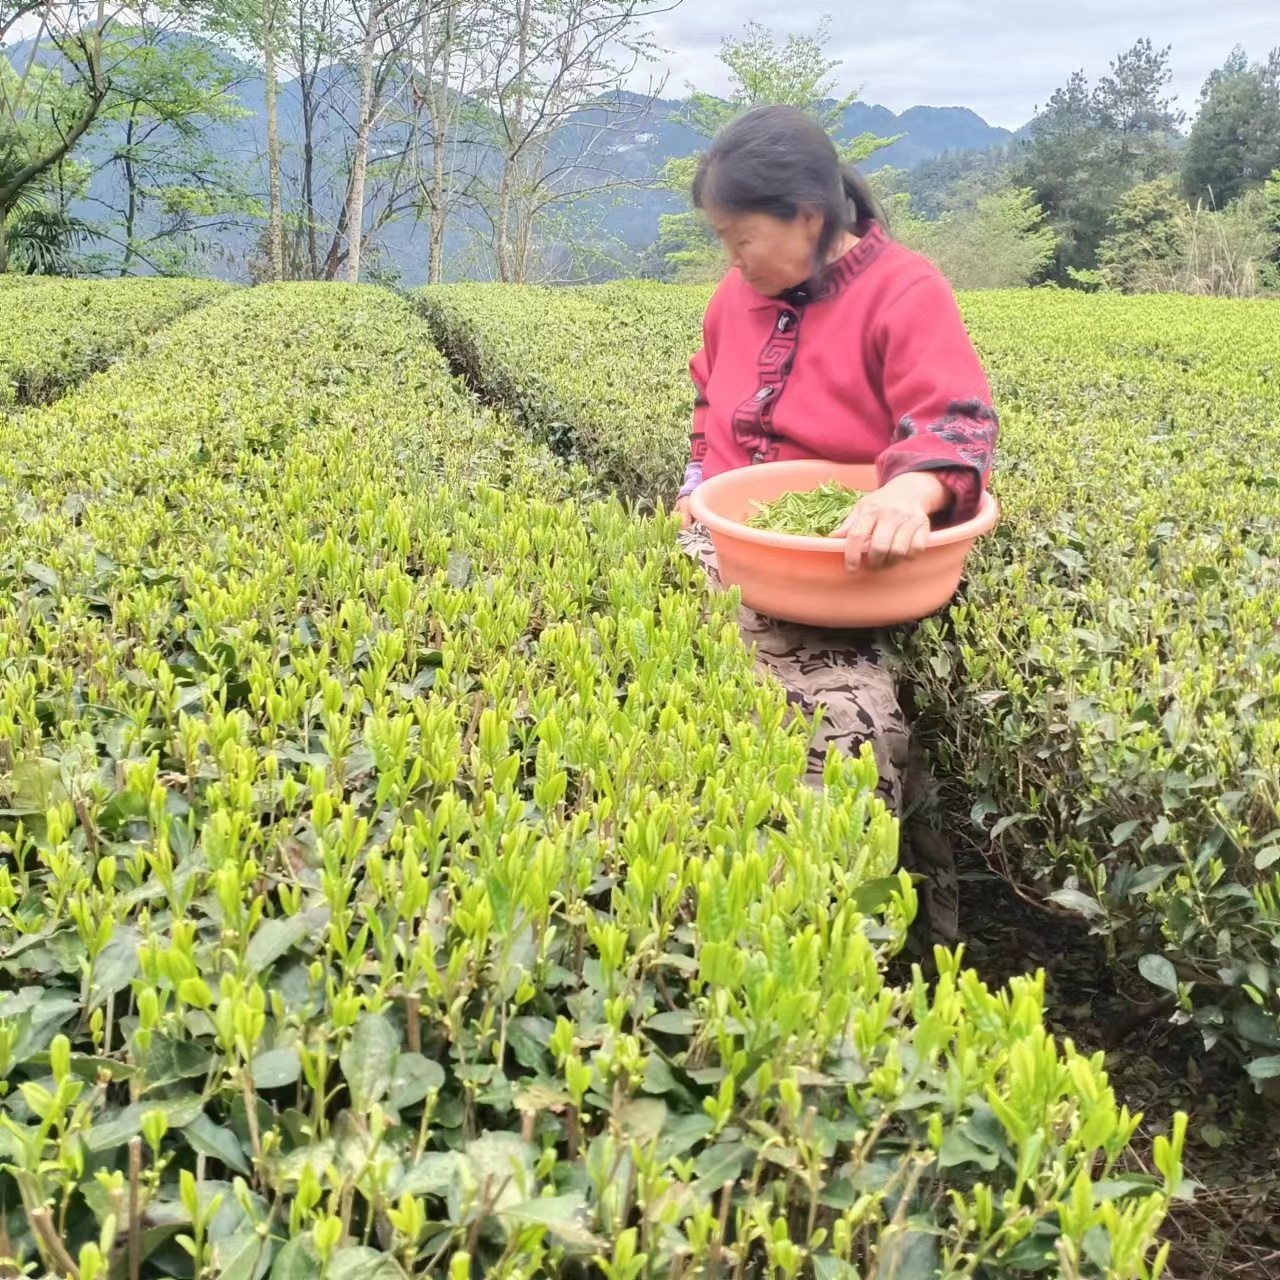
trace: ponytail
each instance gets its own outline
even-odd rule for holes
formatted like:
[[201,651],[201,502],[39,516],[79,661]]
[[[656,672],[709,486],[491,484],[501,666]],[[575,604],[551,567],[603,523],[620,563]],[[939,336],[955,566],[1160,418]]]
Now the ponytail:
[[887,228],[887,220],[883,209],[865,177],[849,164],[841,164],[840,175],[844,196],[852,214],[850,230],[856,230],[871,222],[876,222]]

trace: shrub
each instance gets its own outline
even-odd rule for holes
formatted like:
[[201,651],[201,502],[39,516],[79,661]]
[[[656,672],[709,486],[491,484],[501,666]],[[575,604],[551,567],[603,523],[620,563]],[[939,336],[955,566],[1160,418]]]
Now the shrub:
[[59,280],[0,275],[4,324],[0,337],[0,406],[50,400],[75,383],[138,347],[145,336],[188,310],[224,293],[228,287],[211,281],[143,279],[101,281]]
[[993,993],[941,952],[937,982],[889,986],[882,975],[915,906],[869,761],[830,760],[823,790],[803,784],[808,732],[738,644],[730,600],[708,596],[663,522],[641,522],[459,391],[407,306],[372,288],[287,286],[252,290],[175,324],[149,350],[47,409],[0,427],[0,477],[28,508],[0,545],[0,744],[4,773],[0,935],[9,988],[0,1001],[0,1126],[10,1247],[20,1262],[92,1280],[131,1257],[147,1275],[400,1276],[666,1275],[732,1268],[788,1274],[1153,1276],[1152,1236],[1180,1179],[1181,1128],[1160,1145],[1152,1179],[1115,1172],[1136,1120],[1114,1102],[1101,1063],[1045,1035],[1039,978]]
[[[1179,1019],[1194,1019],[1211,1045],[1224,1036],[1248,1055],[1258,1078],[1280,1072],[1280,660],[1277,534],[1280,529],[1280,395],[1271,304],[1041,291],[966,295],[962,306],[996,388],[1003,424],[995,481],[1005,519],[971,559],[967,588],[953,608],[904,636],[908,674],[955,801],[990,843],[989,857],[1010,879],[1088,917],[1126,964],[1161,991]],[[587,461],[635,495],[670,497],[683,466],[692,392],[684,364],[696,346],[706,290],[614,287],[557,297],[550,312],[541,294],[463,289],[428,294],[425,306],[464,368],[501,402],[518,386],[522,417],[570,436]],[[626,387],[644,388],[624,410]]]

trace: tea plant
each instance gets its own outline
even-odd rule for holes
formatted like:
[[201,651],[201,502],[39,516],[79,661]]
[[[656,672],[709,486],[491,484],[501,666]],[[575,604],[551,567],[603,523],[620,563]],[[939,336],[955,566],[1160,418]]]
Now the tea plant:
[[[967,588],[955,607],[904,636],[906,666],[956,805],[990,841],[990,858],[1011,880],[1089,918],[1114,952],[1180,1020],[1194,1020],[1211,1046],[1225,1038],[1259,1080],[1280,1075],[1280,640],[1274,622],[1280,607],[1280,386],[1274,305],[1172,297],[1116,298],[1043,291],[963,297],[965,316],[994,383],[1003,426],[994,483],[1004,520],[970,560]],[[686,361],[698,344],[705,289],[614,285],[601,290],[546,292],[466,287],[426,291],[424,305],[460,365],[502,404],[519,386],[521,415],[574,440],[587,463],[635,497],[671,500],[684,465],[692,397]]]
[[147,279],[105,281],[57,280],[0,274],[0,411],[7,405],[47,401],[113,360],[135,349],[144,337],[186,311],[226,292],[226,286],[211,281]]
[[1101,1062],[1045,1034],[1038,977],[993,992],[944,951],[935,981],[889,986],[883,975],[916,906],[869,760],[830,759],[823,789],[803,783],[808,733],[775,685],[757,683],[727,599],[710,596],[663,523],[638,520],[454,385],[409,308],[386,293],[346,286],[284,286],[243,292],[172,325],[152,346],[56,404],[0,423],[0,847],[0,1151],[4,1240],[17,1265],[63,1276],[713,1276],[1156,1276],[1164,1259],[1153,1238],[1181,1176],[1182,1127],[1160,1144],[1151,1178],[1117,1171],[1137,1119],[1116,1104]]

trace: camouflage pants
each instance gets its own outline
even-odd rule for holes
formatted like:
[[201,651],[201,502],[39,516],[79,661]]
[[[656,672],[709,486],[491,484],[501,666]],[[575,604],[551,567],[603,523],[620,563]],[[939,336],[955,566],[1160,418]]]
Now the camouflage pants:
[[[920,877],[921,921],[936,940],[949,943],[956,939],[958,909],[956,871],[950,846],[934,820],[931,780],[924,762],[914,744],[900,700],[886,638],[882,634],[818,629],[769,618],[743,606],[738,617],[744,643],[755,650],[757,666],[781,682],[789,702],[810,720],[820,708],[822,714],[810,747],[808,782],[821,787],[825,757],[830,744],[846,755],[858,755],[864,743],[872,747],[879,774],[878,791],[889,809],[900,818],[901,864]],[[694,525],[679,536],[682,548],[701,563],[714,584],[720,583],[712,541],[703,526]]]

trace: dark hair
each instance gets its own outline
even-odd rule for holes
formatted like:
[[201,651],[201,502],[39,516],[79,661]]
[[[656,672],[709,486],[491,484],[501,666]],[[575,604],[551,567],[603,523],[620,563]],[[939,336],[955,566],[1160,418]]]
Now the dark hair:
[[871,222],[884,223],[884,215],[866,180],[851,166],[841,163],[833,141],[819,122],[801,109],[785,106],[761,106],[745,112],[720,131],[708,151],[700,156],[692,188],[693,205],[701,211],[711,206],[730,214],[761,213],[792,222],[806,206],[822,213],[823,225],[817,248],[818,263],[822,265],[843,231],[858,229]]

